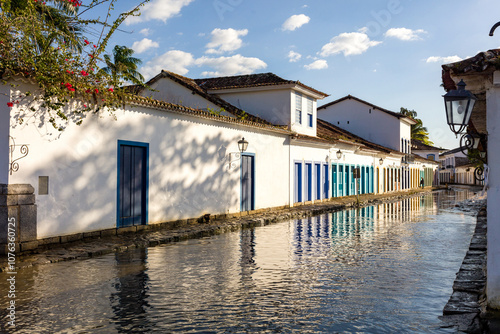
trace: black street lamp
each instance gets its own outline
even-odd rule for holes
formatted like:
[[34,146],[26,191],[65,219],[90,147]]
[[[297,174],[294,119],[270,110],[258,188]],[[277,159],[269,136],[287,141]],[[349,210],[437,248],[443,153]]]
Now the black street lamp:
[[464,132],[468,125],[472,111],[472,110],[477,99],[471,92],[465,89],[466,84],[461,80],[457,85],[458,89],[456,90],[451,90],[442,97],[444,97],[447,120],[447,122],[450,127],[451,131],[457,135]]
[[384,161],[383,158],[380,158],[379,160],[379,164],[382,165]]
[[339,149],[336,153],[337,159],[340,160],[342,156],[342,151]]
[[238,141],[238,147],[240,152],[242,153],[246,151],[248,146],[248,141],[245,140],[244,137],[242,139]]

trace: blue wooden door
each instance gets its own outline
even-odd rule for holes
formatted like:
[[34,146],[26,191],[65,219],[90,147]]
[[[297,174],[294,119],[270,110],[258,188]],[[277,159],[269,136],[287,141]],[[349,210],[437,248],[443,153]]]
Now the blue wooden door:
[[310,163],[306,163],[305,166],[305,185],[306,197],[306,201],[311,201],[312,199],[312,164]]
[[294,165],[294,203],[301,202],[302,202],[302,163],[298,162],[297,161]]
[[340,197],[345,195],[344,180],[344,166],[342,165],[338,165],[338,178],[337,176],[338,184],[338,196]]
[[322,181],[323,187],[323,197],[324,199],[328,199],[329,197],[329,178],[328,167],[330,167],[326,164],[324,164],[323,167]]
[[254,191],[254,156],[244,155],[242,156],[241,173],[241,211],[249,211],[254,210],[254,204],[255,200]]
[[321,198],[322,189],[321,184],[322,186],[321,171],[321,164],[317,163],[316,165],[315,163],[315,200],[320,200]]
[[147,214],[147,146],[119,145],[118,195],[118,227],[123,227],[137,225],[142,225],[146,224]]

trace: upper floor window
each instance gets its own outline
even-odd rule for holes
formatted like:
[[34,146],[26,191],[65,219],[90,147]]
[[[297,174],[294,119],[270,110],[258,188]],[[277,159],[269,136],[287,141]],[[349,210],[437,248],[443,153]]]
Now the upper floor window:
[[428,154],[427,157],[427,159],[434,160],[435,160],[435,154]]
[[307,109],[308,125],[309,127],[313,127],[313,102],[312,98],[307,97]]
[[302,94],[300,93],[296,93],[295,98],[295,122],[298,124],[302,124]]

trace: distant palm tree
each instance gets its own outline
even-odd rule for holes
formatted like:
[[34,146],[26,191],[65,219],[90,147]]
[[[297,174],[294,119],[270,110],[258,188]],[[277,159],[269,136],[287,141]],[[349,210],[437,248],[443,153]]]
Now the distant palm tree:
[[416,111],[401,107],[400,110],[400,114],[404,115],[416,121],[417,124],[411,126],[411,139],[417,140],[427,145],[433,145],[433,142],[429,138],[429,133],[426,127],[423,126],[422,120],[417,118],[417,113]]
[[104,60],[107,66],[100,70],[110,75],[111,75],[114,85],[118,86],[125,81],[129,81],[135,84],[143,84],[144,78],[137,70],[137,66],[141,64],[141,60],[132,56],[134,52],[133,50],[125,46],[116,45],[113,50],[113,62],[110,55],[104,55]]

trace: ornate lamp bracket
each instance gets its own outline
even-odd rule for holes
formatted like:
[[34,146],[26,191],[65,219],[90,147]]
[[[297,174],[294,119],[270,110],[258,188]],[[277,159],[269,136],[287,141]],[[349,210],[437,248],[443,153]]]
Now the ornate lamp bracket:
[[[29,152],[29,149],[27,144],[16,145],[14,138],[11,136],[9,136],[12,144],[10,145],[9,146],[10,160],[9,169],[10,175],[11,175],[19,170],[19,164],[17,161],[27,156]],[[19,153],[20,151],[21,156],[14,158],[15,153],[17,148],[19,148]]]

